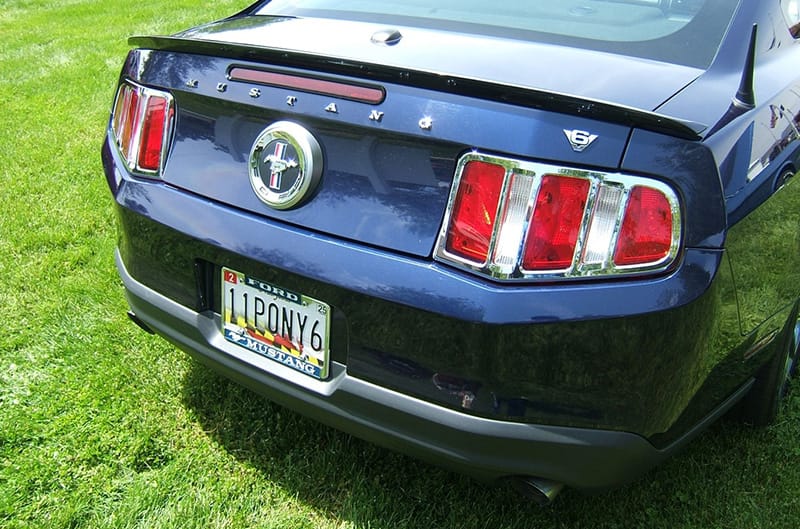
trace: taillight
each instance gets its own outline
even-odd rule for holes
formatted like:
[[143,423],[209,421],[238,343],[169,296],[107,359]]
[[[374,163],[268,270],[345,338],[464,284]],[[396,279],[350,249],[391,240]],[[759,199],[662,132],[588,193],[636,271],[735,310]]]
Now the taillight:
[[583,224],[590,183],[588,179],[567,177],[556,175],[544,175],[539,186],[532,219],[528,229],[522,263],[525,270],[558,270],[567,268],[572,264],[580,231]]
[[676,194],[668,185],[653,179],[613,173],[592,172],[472,153],[464,156],[459,162],[446,216],[437,244],[436,258],[499,279],[519,279],[576,278],[665,271],[677,257],[680,245],[681,225],[680,205]]
[[111,124],[112,131],[116,145],[130,170],[154,176],[160,176],[164,164],[173,122],[174,108],[172,96],[167,92],[141,86],[128,81],[121,83],[116,96]]
[[168,121],[168,113],[169,107],[167,99],[160,97],[150,97],[145,107],[138,159],[138,167],[143,170],[156,171],[160,170],[161,159],[164,148],[164,140],[165,132]]
[[457,196],[453,206],[452,227],[448,234],[446,245],[448,251],[465,259],[481,263],[486,261],[494,228],[505,175],[504,167],[476,160],[465,165],[461,179],[461,191]]
[[669,255],[672,243],[672,209],[666,196],[657,190],[641,186],[634,186],[630,192],[618,239],[614,256],[614,263],[619,266],[627,266],[660,261]]

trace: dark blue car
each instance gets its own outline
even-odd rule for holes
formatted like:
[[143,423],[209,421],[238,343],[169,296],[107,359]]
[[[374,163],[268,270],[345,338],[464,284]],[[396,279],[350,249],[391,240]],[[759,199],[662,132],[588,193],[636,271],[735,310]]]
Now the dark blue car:
[[489,481],[509,480],[546,502],[564,486],[603,489],[635,479],[728,411],[750,423],[767,424],[775,418],[795,367],[800,339],[800,184],[793,182],[800,163],[800,4],[799,0],[538,0],[498,3],[469,0],[276,0],[258,3],[227,19],[168,36],[135,37],[122,71],[102,154],[119,226],[117,261],[135,323],[173,342],[212,368],[294,410],[368,440]]

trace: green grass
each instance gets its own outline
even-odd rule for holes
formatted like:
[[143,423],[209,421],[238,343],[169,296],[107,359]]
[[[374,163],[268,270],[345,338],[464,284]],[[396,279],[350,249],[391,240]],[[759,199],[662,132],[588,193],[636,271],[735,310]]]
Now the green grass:
[[800,396],[796,393],[786,402],[781,423],[762,431],[722,421],[683,452],[637,482],[619,490],[591,497],[567,490],[552,507],[543,510],[521,502],[505,489],[487,489],[471,480],[376,447],[324,427],[274,405],[207,371],[161,340],[142,333],[125,319],[126,307],[112,261],[115,238],[110,196],[102,175],[99,150],[116,81],[130,34],[171,32],[236,11],[246,2],[226,0],[205,8],[200,2],[151,0],[147,2],[74,0],[58,2],[0,0],[0,323],[0,528],[236,528],[240,527],[321,528],[582,528],[616,527],[707,528],[796,527],[800,518]]

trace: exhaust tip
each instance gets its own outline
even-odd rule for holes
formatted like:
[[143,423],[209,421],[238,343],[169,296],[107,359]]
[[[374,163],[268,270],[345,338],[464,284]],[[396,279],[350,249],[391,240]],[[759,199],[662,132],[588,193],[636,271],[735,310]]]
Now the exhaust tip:
[[542,507],[550,505],[558,494],[563,490],[564,484],[541,478],[526,476],[521,477],[515,477],[510,480],[513,486],[526,500],[531,501]]
[[145,323],[132,311],[128,310],[127,315],[131,321],[137,325],[140,328],[149,334],[155,334],[155,332]]

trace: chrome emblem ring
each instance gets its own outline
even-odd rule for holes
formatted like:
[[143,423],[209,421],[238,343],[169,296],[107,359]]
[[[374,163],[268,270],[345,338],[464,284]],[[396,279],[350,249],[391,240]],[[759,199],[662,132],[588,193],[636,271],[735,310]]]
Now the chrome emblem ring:
[[285,210],[299,204],[313,192],[319,182],[322,171],[322,151],[320,145],[311,133],[299,124],[287,121],[281,121],[272,124],[261,132],[254,142],[250,152],[249,174],[252,187],[259,199],[274,209]]

